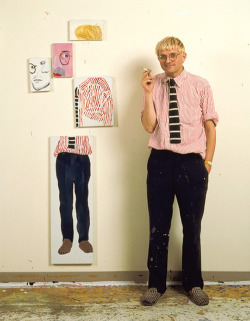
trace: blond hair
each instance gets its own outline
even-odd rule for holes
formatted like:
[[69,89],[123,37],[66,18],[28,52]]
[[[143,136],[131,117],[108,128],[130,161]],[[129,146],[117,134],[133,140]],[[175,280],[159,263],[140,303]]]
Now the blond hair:
[[159,55],[159,51],[162,50],[168,50],[177,49],[180,53],[180,54],[184,55],[185,53],[185,48],[183,44],[178,38],[172,37],[165,37],[161,41],[160,40],[156,46],[156,49],[155,49],[157,56]]
[[78,40],[102,40],[102,31],[99,25],[92,25],[86,24],[88,25],[82,25],[76,28],[74,32]]

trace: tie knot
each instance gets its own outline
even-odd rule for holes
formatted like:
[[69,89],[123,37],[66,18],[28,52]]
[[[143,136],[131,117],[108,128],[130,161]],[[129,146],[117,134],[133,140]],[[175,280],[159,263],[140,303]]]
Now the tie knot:
[[174,86],[175,84],[174,78],[173,80],[171,77],[170,82],[170,86]]

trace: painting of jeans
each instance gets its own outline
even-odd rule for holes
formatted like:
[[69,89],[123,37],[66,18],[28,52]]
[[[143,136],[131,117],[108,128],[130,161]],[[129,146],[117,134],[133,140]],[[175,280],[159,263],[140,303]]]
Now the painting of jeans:
[[93,140],[92,136],[59,136],[50,138],[50,157],[51,179],[51,264],[89,264],[93,263],[93,185],[92,174]]

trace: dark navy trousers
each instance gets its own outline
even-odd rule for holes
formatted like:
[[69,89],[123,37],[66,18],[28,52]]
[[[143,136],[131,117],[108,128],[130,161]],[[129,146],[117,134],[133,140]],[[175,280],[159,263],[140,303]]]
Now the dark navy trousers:
[[201,156],[195,153],[185,154],[180,154],[165,150],[158,150],[152,149],[148,162],[147,190],[150,225],[150,236],[148,258],[149,280],[149,288],[156,287],[160,293],[166,292],[167,265],[169,234],[171,223],[174,198],[176,196],[180,212],[181,219],[183,227],[182,270],[182,281],[185,291],[189,291],[195,286],[203,288],[203,281],[201,273],[201,248],[200,244],[201,222],[204,210],[205,201],[208,184],[208,174]]
[[88,184],[90,177],[90,161],[88,155],[81,155],[64,152],[58,154],[56,162],[56,171],[58,182],[60,205],[61,224],[61,228],[63,239],[69,239],[73,241],[74,232],[72,211],[73,207],[73,184],[75,188],[76,205],[75,205],[77,220],[77,229],[79,236],[79,241],[88,240],[88,235],[90,222],[88,202]]

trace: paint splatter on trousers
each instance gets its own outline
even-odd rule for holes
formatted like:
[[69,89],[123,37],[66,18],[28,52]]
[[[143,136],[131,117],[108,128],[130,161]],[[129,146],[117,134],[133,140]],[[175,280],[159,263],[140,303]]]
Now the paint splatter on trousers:
[[149,287],[156,287],[160,293],[164,293],[166,290],[167,266],[168,252],[169,232],[171,224],[173,203],[176,196],[180,212],[181,219],[183,227],[182,270],[182,281],[184,289],[188,291],[197,286],[203,288],[203,282],[201,272],[201,249],[200,244],[201,222],[203,214],[208,184],[208,173],[205,167],[204,162],[199,154],[192,153],[188,154],[180,154],[165,150],[158,150],[152,149],[148,162],[147,192],[150,223],[150,236],[148,258],[149,280]]

